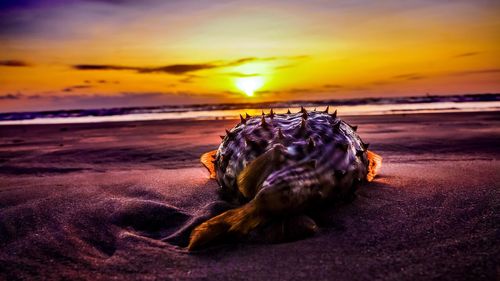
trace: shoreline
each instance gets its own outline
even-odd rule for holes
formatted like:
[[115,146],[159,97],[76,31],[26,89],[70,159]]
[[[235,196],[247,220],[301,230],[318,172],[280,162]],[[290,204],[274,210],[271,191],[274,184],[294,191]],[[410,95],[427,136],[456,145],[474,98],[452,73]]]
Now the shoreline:
[[[223,117],[202,119],[194,118],[164,119],[139,120],[115,121],[84,122],[66,123],[60,123],[12,124],[7,124],[0,120],[0,129],[4,127],[21,126],[76,126],[80,125],[84,126],[87,125],[94,126],[98,125],[125,124],[142,124],[163,122],[167,123],[192,122],[217,122],[238,121],[240,116],[233,116],[231,117]],[[368,115],[346,114],[338,113],[339,117],[343,119],[366,119],[373,118],[377,119],[381,118],[384,119],[387,117],[392,118],[390,117],[398,118],[415,115],[416,116],[423,115],[427,116],[452,115],[486,114],[490,115],[491,114],[500,113],[500,108],[491,108],[490,110],[480,111],[461,111],[439,112],[408,112],[410,113],[401,112],[390,114],[372,114]],[[264,113],[268,113],[265,109]],[[259,108],[259,115],[261,112]]]
[[[262,110],[268,111],[271,107],[257,107],[228,109],[218,108],[211,108],[204,110],[184,110],[166,111],[158,109],[137,109],[129,111],[122,109],[102,109],[86,110],[39,112],[11,113],[0,113],[0,126],[5,125],[28,124],[61,124],[84,123],[123,122],[165,120],[204,120],[237,119],[239,115],[246,112],[252,115],[260,115]],[[334,107],[345,116],[364,116],[387,115],[410,114],[441,113],[480,112],[494,112],[500,110],[500,101],[493,100],[489,101],[480,101],[411,103],[379,104],[341,105]],[[285,113],[287,108],[295,112],[300,110],[297,104],[292,104],[288,107],[274,107],[275,113]],[[310,112],[318,106],[306,104],[305,108]],[[326,105],[320,104],[319,109],[326,107]]]

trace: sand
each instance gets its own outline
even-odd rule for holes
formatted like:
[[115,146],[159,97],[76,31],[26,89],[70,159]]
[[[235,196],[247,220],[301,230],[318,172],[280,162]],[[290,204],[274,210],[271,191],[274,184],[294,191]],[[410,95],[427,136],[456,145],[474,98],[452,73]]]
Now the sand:
[[190,229],[209,215],[229,208],[217,196],[215,183],[198,161],[199,154],[217,147],[222,129],[232,127],[236,120],[202,121],[160,121],[99,124],[0,126],[0,279],[46,279],[97,280],[122,279],[293,280],[495,280],[499,273],[500,148],[500,113],[471,113],[346,117],[347,121],[359,125],[359,133],[371,149],[385,157],[381,175],[372,183],[362,187],[352,203],[335,205],[325,210],[319,221],[320,232],[311,238],[283,244],[228,241],[194,253],[184,250]]

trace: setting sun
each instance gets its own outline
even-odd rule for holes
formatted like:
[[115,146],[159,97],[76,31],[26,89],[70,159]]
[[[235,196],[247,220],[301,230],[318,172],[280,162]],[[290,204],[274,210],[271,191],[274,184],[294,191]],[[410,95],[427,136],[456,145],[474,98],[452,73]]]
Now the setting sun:
[[236,84],[239,89],[244,92],[247,96],[251,97],[254,95],[255,91],[262,87],[262,86],[264,82],[263,78],[258,76],[256,77],[251,77],[239,78],[236,80]]

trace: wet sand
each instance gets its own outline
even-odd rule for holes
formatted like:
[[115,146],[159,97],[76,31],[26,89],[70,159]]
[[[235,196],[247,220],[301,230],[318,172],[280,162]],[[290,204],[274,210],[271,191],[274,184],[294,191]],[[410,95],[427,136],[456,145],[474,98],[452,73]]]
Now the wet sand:
[[321,232],[310,238],[283,244],[226,242],[192,254],[185,251],[189,230],[212,212],[221,212],[228,207],[218,199],[215,183],[198,161],[200,153],[217,148],[223,130],[234,125],[236,120],[202,121],[155,121],[97,124],[0,126],[0,280],[35,279],[107,280],[112,279],[303,280],[495,280],[499,275],[500,169],[500,112],[345,117],[349,123],[359,125],[359,134],[371,149],[385,157],[381,175],[372,183],[362,187],[353,203],[337,205],[325,210],[319,223]]

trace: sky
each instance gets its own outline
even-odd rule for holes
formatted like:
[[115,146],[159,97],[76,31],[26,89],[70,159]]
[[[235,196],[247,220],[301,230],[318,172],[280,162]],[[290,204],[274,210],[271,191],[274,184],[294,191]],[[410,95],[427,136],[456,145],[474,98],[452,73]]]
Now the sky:
[[24,0],[10,1],[0,0],[0,112],[139,106],[303,100],[337,99],[434,94],[438,95],[500,92],[500,1],[475,0],[471,1],[406,0],[296,1],[264,1],[114,0]]

